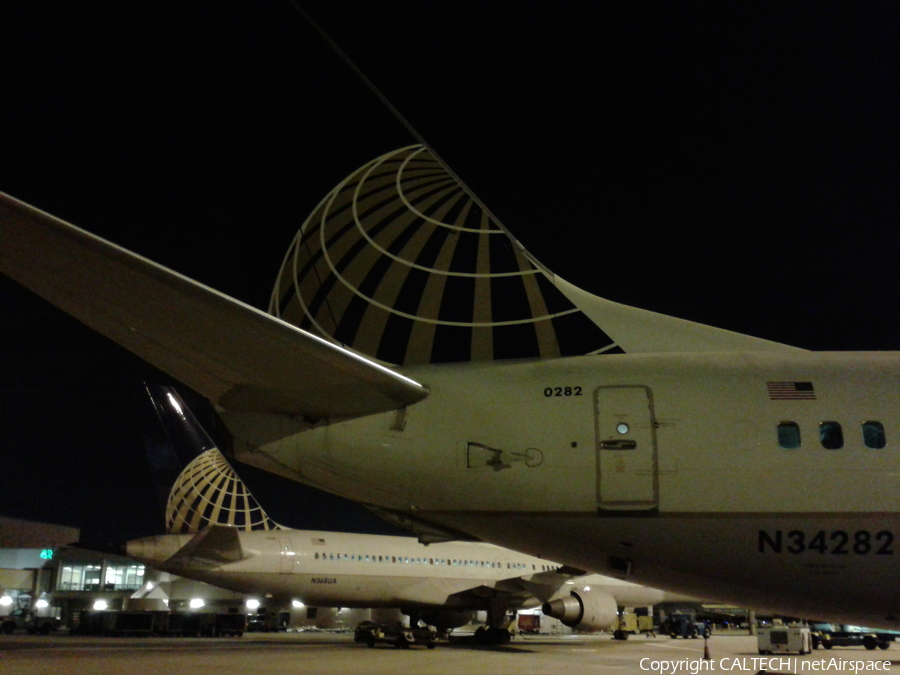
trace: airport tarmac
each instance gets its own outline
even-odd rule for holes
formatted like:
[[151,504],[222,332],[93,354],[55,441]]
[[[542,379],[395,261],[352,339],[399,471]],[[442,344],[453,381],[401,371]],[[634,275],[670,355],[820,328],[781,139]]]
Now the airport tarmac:
[[625,642],[613,641],[608,635],[596,636],[519,637],[504,647],[479,647],[464,641],[441,645],[433,651],[422,648],[400,650],[387,646],[371,649],[353,642],[351,634],[303,633],[299,634],[250,634],[240,638],[199,639],[189,638],[104,638],[65,636],[0,636],[0,673],[13,675],[157,675],[164,672],[182,675],[296,675],[300,674],[333,675],[414,673],[418,675],[489,675],[545,673],[608,673],[613,675],[682,674],[701,672],[755,674],[761,671],[786,673],[891,672],[900,675],[900,646],[894,645],[887,651],[850,648],[816,651],[806,656],[759,657],[755,637],[715,635],[708,640],[711,660],[704,662],[704,640],[675,640],[665,637],[635,637]]

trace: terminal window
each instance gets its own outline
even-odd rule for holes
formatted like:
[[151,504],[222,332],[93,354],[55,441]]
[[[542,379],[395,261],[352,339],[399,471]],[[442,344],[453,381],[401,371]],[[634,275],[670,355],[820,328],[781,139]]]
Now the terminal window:
[[97,564],[74,564],[63,566],[60,570],[58,580],[58,590],[69,591],[98,591],[137,590],[143,585],[145,567],[141,565],[107,565],[104,573],[102,565]]
[[84,591],[100,591],[100,586],[101,566],[92,564],[80,565],[75,564],[62,567],[59,578],[59,590]]
[[104,590],[108,591],[129,590],[137,590],[143,585],[145,569],[143,565],[109,565],[106,569],[104,584]]

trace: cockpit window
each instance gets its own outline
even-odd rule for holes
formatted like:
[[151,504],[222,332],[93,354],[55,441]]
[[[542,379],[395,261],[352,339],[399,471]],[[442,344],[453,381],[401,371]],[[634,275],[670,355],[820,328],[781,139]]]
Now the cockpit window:
[[796,422],[780,422],[777,428],[779,447],[786,449],[797,449],[801,447],[801,438],[799,426]]

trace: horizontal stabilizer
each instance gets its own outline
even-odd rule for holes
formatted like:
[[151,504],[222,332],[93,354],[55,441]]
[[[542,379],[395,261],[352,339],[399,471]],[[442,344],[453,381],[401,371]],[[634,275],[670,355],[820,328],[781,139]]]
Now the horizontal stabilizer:
[[184,568],[214,566],[237,562],[247,557],[243,552],[237,528],[222,526],[214,526],[197,534],[167,562],[176,564]]
[[401,375],[71,225],[0,192],[0,270],[66,312],[201,393],[223,409],[309,416],[314,418],[358,416],[395,409],[418,402],[427,396],[427,388]]
[[583,576],[587,574],[587,571],[582,569],[567,565],[562,565],[552,572],[558,575],[563,575],[575,577],[578,576]]

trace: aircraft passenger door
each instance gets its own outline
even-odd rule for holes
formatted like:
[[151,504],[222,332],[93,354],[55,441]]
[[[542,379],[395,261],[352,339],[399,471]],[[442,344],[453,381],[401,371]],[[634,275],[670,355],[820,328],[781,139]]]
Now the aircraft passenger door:
[[648,387],[639,385],[597,387],[594,393],[594,401],[597,465],[597,487],[598,511],[603,512],[642,511],[650,512],[658,508],[659,499],[658,462],[655,418],[652,393]]
[[280,568],[279,571],[282,574],[288,574],[293,572],[294,562],[296,557],[296,553],[293,548],[291,540],[287,538],[279,538],[278,541],[281,552]]

